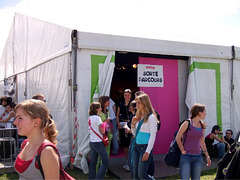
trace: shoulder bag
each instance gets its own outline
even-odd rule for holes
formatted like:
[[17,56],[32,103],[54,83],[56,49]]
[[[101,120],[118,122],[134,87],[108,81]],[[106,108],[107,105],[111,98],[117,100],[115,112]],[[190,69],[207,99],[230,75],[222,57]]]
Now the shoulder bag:
[[91,129],[103,142],[104,146],[108,146],[109,144],[109,140],[107,135],[105,134],[103,134],[103,138],[97,133],[94,131],[91,125],[90,119],[89,118],[89,122],[88,122]]

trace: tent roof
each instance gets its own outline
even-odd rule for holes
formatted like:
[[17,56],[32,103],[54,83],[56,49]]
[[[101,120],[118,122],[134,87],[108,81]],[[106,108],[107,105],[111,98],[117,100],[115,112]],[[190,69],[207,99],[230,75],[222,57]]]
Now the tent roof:
[[[92,33],[82,32],[78,32],[78,44],[79,48],[95,49],[104,50],[126,51],[131,52],[150,53],[154,54],[173,55],[182,56],[203,57],[207,58],[230,59],[232,58],[232,47],[212,45],[201,44],[181,42],[161,40],[141,38],[131,37],[112,35]],[[236,48],[236,57],[240,57],[240,48]]]

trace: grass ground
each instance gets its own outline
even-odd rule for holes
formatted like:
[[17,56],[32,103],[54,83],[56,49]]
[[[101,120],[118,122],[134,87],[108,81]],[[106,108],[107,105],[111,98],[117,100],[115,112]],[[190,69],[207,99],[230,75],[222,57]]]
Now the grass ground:
[[[215,178],[216,174],[216,169],[210,169],[212,170],[203,171],[201,176],[201,180],[213,180]],[[71,170],[67,171],[71,176],[77,179],[88,179],[88,175],[85,175],[82,171],[78,169],[73,169],[75,170]],[[4,174],[0,175],[0,180],[8,180],[19,179],[18,174],[14,173],[10,173],[8,174]],[[108,173],[106,178],[104,179],[118,179],[114,174],[110,173]],[[180,176],[178,175],[174,176],[170,176],[163,179],[173,179],[175,180],[180,179]]]

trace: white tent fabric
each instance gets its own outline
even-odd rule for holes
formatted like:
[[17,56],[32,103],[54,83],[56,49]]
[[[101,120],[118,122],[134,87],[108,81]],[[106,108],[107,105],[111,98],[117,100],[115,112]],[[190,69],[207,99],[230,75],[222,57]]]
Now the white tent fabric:
[[46,102],[54,121],[57,125],[58,133],[57,141],[58,139],[58,148],[65,166],[68,163],[71,152],[72,135],[70,130],[72,126],[72,122],[71,113],[68,108],[71,101],[69,94],[70,89],[68,85],[69,71],[69,67],[70,53],[65,55],[57,58],[31,70],[27,74],[27,86],[29,97],[30,99],[32,95],[38,92],[40,92],[45,95]]
[[205,104],[206,106],[207,115],[205,120],[208,125],[206,131],[207,134],[211,132],[212,127],[217,124],[225,131],[226,129],[230,128],[231,114],[230,106],[231,102],[230,89],[230,80],[229,61],[227,60],[210,59],[202,58],[192,58],[191,60],[190,69],[187,88],[186,100],[186,104],[190,110],[193,104],[198,103]]
[[234,60],[233,65],[233,82],[234,86],[233,95],[233,109],[234,113],[233,120],[231,124],[231,126],[235,133],[234,133],[236,136],[236,132],[240,131],[240,99],[240,70],[239,72],[240,66],[240,61],[238,60]]
[[39,20],[22,15],[16,14],[7,41],[5,48],[4,48],[2,60],[6,62],[4,67],[0,67],[2,71],[0,75],[1,80],[6,77],[8,77],[30,69],[47,61],[52,58],[71,51],[71,29],[59,26]]
[[16,14],[7,40],[0,63],[0,86],[2,86],[3,80],[15,75],[17,76],[17,102],[20,102],[26,99],[30,99],[34,93],[41,93],[45,95],[50,112],[56,122],[59,133],[58,138],[58,145],[62,158],[64,167],[69,161],[69,155],[71,152],[71,148],[72,138],[70,134],[72,130],[71,108],[71,96],[68,84],[69,84],[68,79],[70,79],[70,70],[69,66],[70,62],[71,40],[71,34],[72,30],[64,27],[42,21],[22,15]]
[[[109,95],[112,78],[113,74],[114,66],[114,62],[111,62],[111,59],[114,58],[114,51],[108,51],[88,50],[84,49],[78,52],[78,59],[77,70],[78,68],[77,79],[78,88],[77,95],[77,100],[76,104],[77,108],[77,117],[79,126],[77,126],[77,147],[78,147],[76,156],[73,164],[77,167],[83,170],[84,173],[88,173],[87,157],[90,150],[89,143],[88,116],[89,118],[88,113],[89,107],[93,97],[94,92],[98,92],[95,88],[99,88],[99,94],[104,95]],[[98,96],[95,96],[98,100]]]
[[[162,41],[149,39],[117,36],[78,32],[78,46],[76,67],[77,91],[73,92],[72,87],[69,83],[73,77],[73,70],[74,66],[72,54],[71,29],[70,29],[22,15],[16,14],[0,61],[0,95],[3,96],[4,83],[4,79],[15,76],[17,77],[17,102],[30,98],[35,93],[43,93],[47,100],[47,104],[53,117],[57,124],[59,132],[58,141],[58,147],[62,157],[64,167],[68,162],[69,158],[72,151],[76,156],[74,160],[74,165],[82,169],[84,173],[88,173],[87,158],[89,152],[88,113],[90,103],[101,95],[109,95],[114,68],[115,56],[115,51],[137,52],[142,53],[184,56],[191,57],[190,70],[188,81],[186,99],[186,103],[189,109],[196,102],[205,104],[207,111],[206,121],[208,125],[206,133],[210,132],[213,125],[218,124],[223,127],[223,131],[229,128],[233,129],[235,133],[239,130],[240,124],[239,118],[240,114],[239,108],[240,106],[240,63],[239,59],[234,61],[233,68],[233,80],[235,87],[231,98],[231,90],[230,86],[231,78],[231,70],[230,62],[231,54],[230,47],[225,47],[178,42]],[[74,125],[75,118],[73,110],[72,93],[76,93],[76,121]]]
[[103,64],[99,64],[99,77],[98,82],[95,88],[95,91],[93,97],[93,101],[98,101],[98,98],[103,95],[108,95],[110,94],[110,90],[111,84],[114,68],[114,63],[111,63],[111,59],[114,54],[114,51],[109,51],[109,52],[104,63]]

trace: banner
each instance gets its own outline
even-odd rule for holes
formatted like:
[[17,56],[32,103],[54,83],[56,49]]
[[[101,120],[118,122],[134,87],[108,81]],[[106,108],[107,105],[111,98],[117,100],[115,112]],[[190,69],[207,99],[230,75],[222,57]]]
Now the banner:
[[163,80],[163,66],[161,65],[156,65],[142,64],[138,64],[138,79],[137,81],[138,87],[164,87]]

